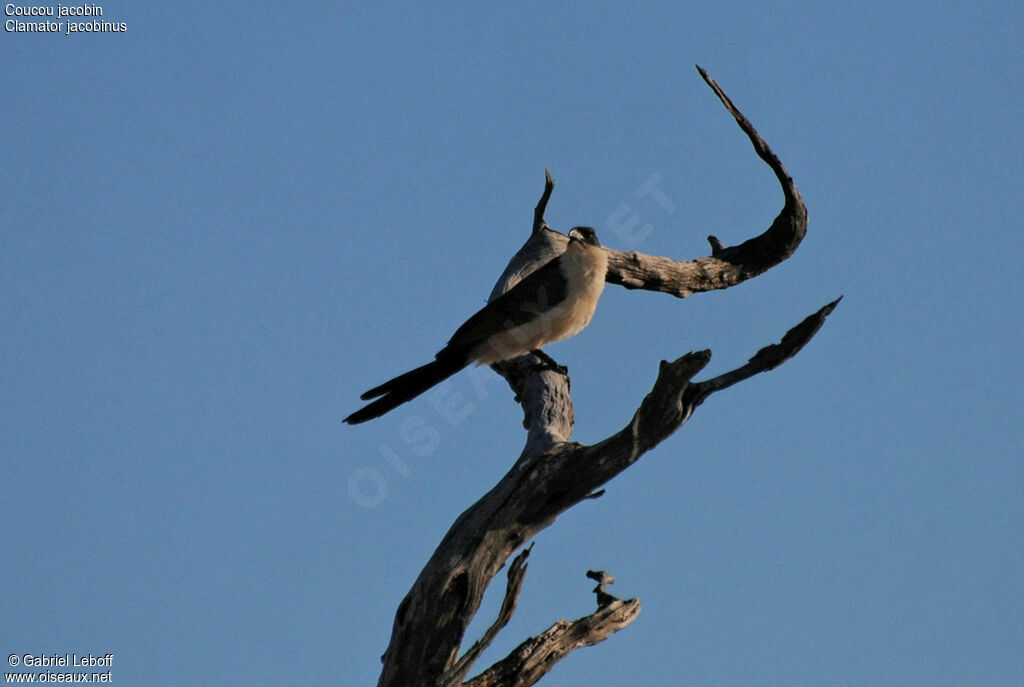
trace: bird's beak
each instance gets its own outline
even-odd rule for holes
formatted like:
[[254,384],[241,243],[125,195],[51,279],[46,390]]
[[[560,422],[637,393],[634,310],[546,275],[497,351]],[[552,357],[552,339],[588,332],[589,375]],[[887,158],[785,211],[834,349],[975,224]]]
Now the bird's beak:
[[569,232],[568,236],[570,240],[577,240],[582,241],[583,239],[582,235],[578,230],[574,228]]

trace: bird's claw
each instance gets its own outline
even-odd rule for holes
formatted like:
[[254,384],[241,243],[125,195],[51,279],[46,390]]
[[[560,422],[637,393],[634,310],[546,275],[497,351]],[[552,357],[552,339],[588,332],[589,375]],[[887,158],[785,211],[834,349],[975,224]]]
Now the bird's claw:
[[542,370],[550,370],[564,376],[568,376],[568,367],[559,364],[541,349],[536,349],[530,352],[536,357],[541,360],[541,364],[537,367]]

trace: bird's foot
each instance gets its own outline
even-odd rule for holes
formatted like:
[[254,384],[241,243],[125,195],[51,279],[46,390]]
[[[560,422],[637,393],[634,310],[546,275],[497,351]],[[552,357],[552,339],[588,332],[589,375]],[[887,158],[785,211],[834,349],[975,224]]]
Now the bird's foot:
[[541,360],[540,368],[555,372],[564,376],[568,376],[568,367],[559,364],[541,349],[536,349],[530,352]]

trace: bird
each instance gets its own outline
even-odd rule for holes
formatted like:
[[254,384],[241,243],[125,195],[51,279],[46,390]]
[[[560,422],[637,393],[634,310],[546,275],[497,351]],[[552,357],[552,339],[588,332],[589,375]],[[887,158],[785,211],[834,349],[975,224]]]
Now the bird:
[[539,350],[541,346],[574,336],[590,323],[605,284],[608,256],[591,227],[579,226],[570,231],[566,250],[528,275],[507,291],[491,301],[462,324],[431,362],[396,377],[363,393],[360,399],[372,402],[348,416],[343,422],[354,425],[376,418],[413,399],[471,364],[491,364],[534,351],[550,362]]

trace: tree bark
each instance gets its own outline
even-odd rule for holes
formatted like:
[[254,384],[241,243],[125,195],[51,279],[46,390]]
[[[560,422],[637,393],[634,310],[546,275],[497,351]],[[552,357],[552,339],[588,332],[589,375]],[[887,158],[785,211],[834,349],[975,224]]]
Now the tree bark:
[[[532,685],[574,648],[595,644],[631,623],[641,611],[638,599],[618,600],[605,590],[612,579],[607,573],[588,573],[598,581],[596,612],[572,621],[560,620],[472,679],[465,679],[477,659],[513,614],[526,570],[527,547],[511,563],[505,599],[497,619],[478,642],[459,657],[465,631],[480,605],[485,590],[512,554],[571,506],[601,493],[598,489],[683,425],[707,397],[757,373],[772,369],[797,353],[807,343],[838,303],[836,299],[785,333],[780,343],[763,347],[745,364],[725,374],[701,382],[691,381],[710,360],[710,350],[688,353],[671,362],[662,361],[652,389],[621,429],[591,447],[570,441],[575,416],[566,372],[530,354],[491,366],[508,381],[524,411],[525,447],[507,475],[456,519],[398,608],[379,683],[379,687],[442,686],[504,687]],[[752,126],[702,68],[697,69],[752,142],[758,155],[773,169],[784,193],[784,208],[765,233],[730,248],[711,236],[711,256],[686,261],[611,250],[607,282],[628,288],[660,291],[680,297],[735,285],[781,263],[795,251],[806,232],[807,213],[799,193],[782,164]],[[565,249],[566,237],[548,227],[543,215],[555,183],[546,172],[545,190],[535,210],[532,234],[510,262],[490,297],[494,297]]]

